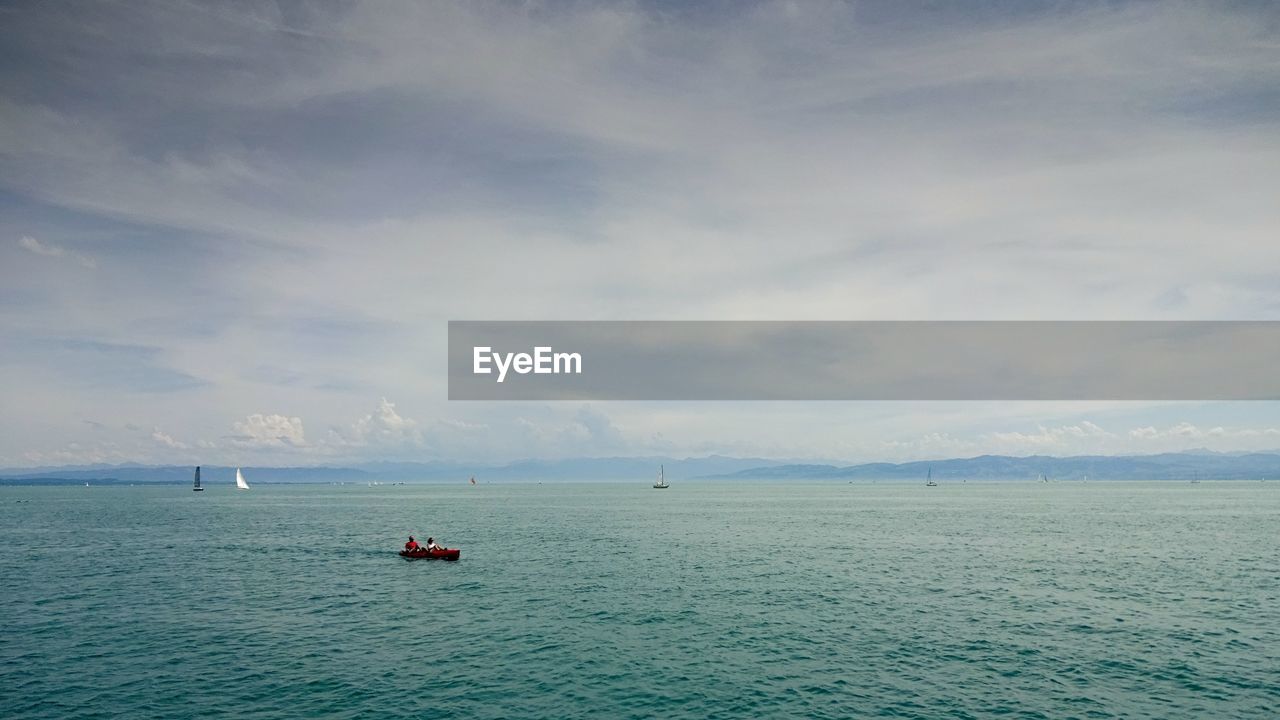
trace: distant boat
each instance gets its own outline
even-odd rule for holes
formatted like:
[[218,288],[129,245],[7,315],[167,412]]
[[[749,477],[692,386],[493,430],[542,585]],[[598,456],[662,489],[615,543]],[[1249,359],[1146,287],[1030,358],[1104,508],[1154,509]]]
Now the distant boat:
[[85,483],[85,487],[90,487],[90,486],[89,482],[86,481]]
[[926,487],[936,487],[937,483],[931,479],[931,468],[928,469]]
[[664,476],[664,468],[660,464],[660,469],[657,480],[653,486],[656,489],[666,489],[670,486],[666,482]]
[[236,485],[237,489],[246,490],[250,489],[241,472],[240,468],[236,468]]
[[201,485],[201,475],[200,468],[198,465],[195,470],[194,479],[194,484],[193,491],[198,492],[204,491]]
[[476,485],[476,481],[474,477],[475,476],[471,476],[469,482],[472,485]]
[[1200,482],[1198,472],[1196,472],[1193,477],[1194,478],[1190,481],[1191,483],[1192,484],[1199,484]]

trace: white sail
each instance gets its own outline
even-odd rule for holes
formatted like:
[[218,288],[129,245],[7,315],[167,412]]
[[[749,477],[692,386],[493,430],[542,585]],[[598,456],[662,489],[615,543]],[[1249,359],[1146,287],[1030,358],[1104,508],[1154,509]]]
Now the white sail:
[[237,468],[236,473],[236,488],[245,490],[250,489],[241,472],[240,468]]

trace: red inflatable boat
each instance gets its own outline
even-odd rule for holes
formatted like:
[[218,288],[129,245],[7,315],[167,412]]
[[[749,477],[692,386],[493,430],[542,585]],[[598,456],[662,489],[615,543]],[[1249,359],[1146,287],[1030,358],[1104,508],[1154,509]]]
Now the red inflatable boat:
[[459,559],[460,553],[460,549],[452,548],[447,549],[431,550],[420,548],[416,550],[401,550],[398,555],[407,559],[438,559],[455,561]]

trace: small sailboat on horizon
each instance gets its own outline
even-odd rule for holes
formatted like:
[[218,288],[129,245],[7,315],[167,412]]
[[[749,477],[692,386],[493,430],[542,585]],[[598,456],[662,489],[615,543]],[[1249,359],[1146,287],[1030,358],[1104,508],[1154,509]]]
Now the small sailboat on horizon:
[[193,491],[197,492],[201,492],[205,489],[201,485],[201,475],[200,466],[197,466],[195,470],[194,477],[194,484]]
[[660,469],[657,480],[653,486],[656,489],[666,489],[670,486],[666,482],[664,476],[664,468],[660,464]]
[[240,468],[237,466],[235,480],[237,489],[244,490],[249,490],[250,488],[243,476]]
[[932,480],[931,473],[931,466],[928,470],[927,477],[926,487],[936,487],[937,483]]

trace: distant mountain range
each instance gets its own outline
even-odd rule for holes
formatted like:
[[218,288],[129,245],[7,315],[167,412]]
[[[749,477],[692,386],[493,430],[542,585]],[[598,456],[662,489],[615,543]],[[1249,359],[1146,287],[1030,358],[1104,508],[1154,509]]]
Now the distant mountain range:
[[719,479],[893,480],[922,479],[931,472],[933,479],[940,482],[950,479],[1003,480],[1036,479],[1043,475],[1050,480],[1090,480],[1249,479],[1280,478],[1280,453],[1223,454],[1200,452],[1188,452],[1137,456],[1079,456],[1065,457],[1039,456],[1019,457],[990,455],[968,458],[899,463],[874,463],[846,466],[820,465],[776,465],[710,476]]
[[[242,470],[251,483],[465,482],[474,475],[481,482],[621,480],[650,481],[660,465],[664,465],[667,479],[854,481],[923,479],[931,470],[934,480],[1034,480],[1042,475],[1051,480],[1120,480],[1249,479],[1280,478],[1280,453],[1221,453],[1195,451],[1135,456],[1014,457],[997,455],[901,463],[872,463],[852,465],[802,464],[775,460],[713,456],[698,458],[644,457],[575,458],[559,460],[527,460],[494,465],[441,462],[419,463],[377,463],[343,467],[246,467]],[[191,483],[193,466],[93,465],[0,470],[0,484],[80,484],[88,481],[104,484]],[[234,467],[202,466],[205,485],[232,484]]]

